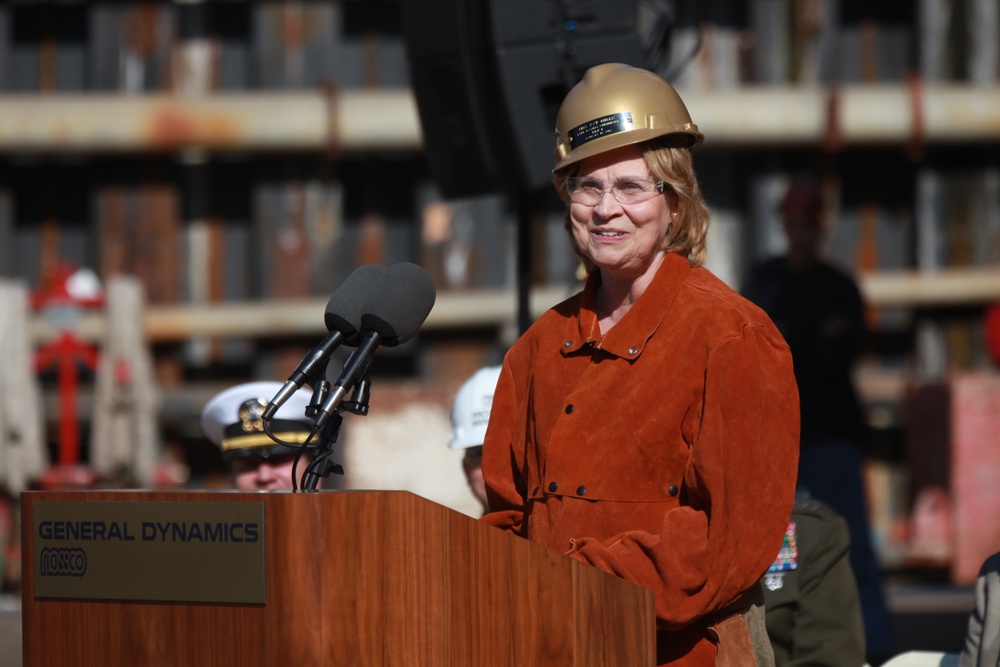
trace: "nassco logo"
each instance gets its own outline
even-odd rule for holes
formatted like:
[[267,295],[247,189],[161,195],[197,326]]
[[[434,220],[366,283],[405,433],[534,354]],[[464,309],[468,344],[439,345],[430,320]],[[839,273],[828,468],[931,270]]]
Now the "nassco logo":
[[87,559],[85,551],[80,548],[48,547],[42,549],[40,557],[41,561],[39,571],[39,576],[64,576],[79,577],[85,574],[87,567]]

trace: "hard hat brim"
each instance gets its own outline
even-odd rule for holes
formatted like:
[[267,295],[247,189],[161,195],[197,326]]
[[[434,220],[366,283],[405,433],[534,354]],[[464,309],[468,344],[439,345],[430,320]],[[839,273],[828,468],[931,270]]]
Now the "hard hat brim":
[[684,148],[692,150],[702,143],[704,136],[698,131],[695,125],[691,123],[691,129],[683,132],[665,132],[661,129],[653,128],[643,128],[631,130],[626,137],[623,133],[613,134],[593,140],[584,145],[574,149],[560,160],[557,154],[557,163],[552,171],[553,175],[560,173],[568,167],[585,159],[629,145],[634,145],[657,139],[666,147]]

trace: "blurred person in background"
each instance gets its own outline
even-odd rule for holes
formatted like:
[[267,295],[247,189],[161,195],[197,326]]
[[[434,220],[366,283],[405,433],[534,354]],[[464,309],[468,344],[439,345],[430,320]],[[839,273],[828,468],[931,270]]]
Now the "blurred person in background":
[[703,141],[682,100],[667,82],[650,72],[618,63],[592,67],[563,100],[556,122],[557,143],[554,185],[567,206],[566,226],[572,246],[589,270],[583,291],[543,313],[506,354],[496,391],[484,447],[483,469],[490,511],[482,520],[656,592],[657,664],[688,667],[773,665],[773,654],[764,626],[760,580],[779,551],[794,497],[799,411],[789,348],[766,314],[702,267],[709,214],[694,173],[691,150]]
[[[282,387],[282,383],[261,381],[242,384],[224,390],[208,401],[202,411],[200,421],[204,435],[220,449],[224,460],[229,464],[235,488],[243,490],[293,490],[293,466],[299,447],[279,444],[270,438],[263,428],[262,415],[269,401]],[[298,391],[276,413],[269,425],[272,433],[279,439],[292,445],[299,445],[306,441],[312,428],[312,422],[304,415],[310,399],[309,393]],[[295,469],[300,476],[311,459],[304,451]]]
[[856,584],[849,560],[850,535],[845,520],[823,503],[809,498],[799,498],[793,507],[784,540],[777,557],[762,580],[764,593],[766,625],[777,667],[860,667],[865,664],[865,640],[861,608]]
[[791,184],[778,207],[788,244],[787,253],[755,265],[744,282],[742,294],[765,310],[791,348],[801,407],[801,442],[799,455],[798,486],[801,494],[823,501],[846,519],[850,532],[850,562],[858,584],[864,619],[868,659],[876,666],[896,653],[893,631],[884,596],[881,571],[873,550],[862,475],[866,434],[862,408],[852,380],[853,367],[865,347],[866,333],[863,299],[854,280],[822,257],[825,228],[825,208],[820,190],[812,178],[798,178]]
[[451,407],[451,431],[449,445],[452,449],[463,450],[463,469],[470,489],[481,504],[485,513],[488,506],[482,472],[483,443],[490,415],[494,392],[500,372],[500,365],[480,368],[475,374],[465,381],[456,394]]

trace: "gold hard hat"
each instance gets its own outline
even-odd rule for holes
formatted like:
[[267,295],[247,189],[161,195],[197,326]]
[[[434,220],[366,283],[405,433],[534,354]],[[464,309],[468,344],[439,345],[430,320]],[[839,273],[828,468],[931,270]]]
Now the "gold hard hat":
[[677,145],[693,149],[703,141],[703,135],[692,121],[683,101],[670,84],[652,72],[622,64],[610,63],[590,68],[579,83],[567,94],[559,110],[556,122],[555,172],[586,158],[624,146],[668,135],[676,135],[680,141]]

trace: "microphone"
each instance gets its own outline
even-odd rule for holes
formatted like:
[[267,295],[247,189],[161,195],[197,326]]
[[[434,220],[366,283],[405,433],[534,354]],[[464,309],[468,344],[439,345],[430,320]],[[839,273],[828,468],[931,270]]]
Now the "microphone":
[[433,306],[436,296],[436,291],[430,275],[421,267],[412,263],[401,263],[389,266],[379,278],[386,291],[381,298],[373,299],[369,309],[361,315],[360,321],[363,334],[357,348],[346,361],[341,375],[315,418],[314,429],[318,431],[332,415],[345,396],[367,372],[376,350],[380,346],[393,347],[409,340],[416,332],[425,320]]
[[374,299],[386,267],[376,264],[362,265],[350,274],[331,297],[326,308],[325,323],[330,332],[318,345],[308,352],[267,406],[262,416],[263,421],[269,421],[281,406],[299,389],[305,384],[315,386],[318,381],[323,379],[332,352],[342,344],[354,346],[360,342],[360,334],[358,330],[362,315],[368,310],[370,301]]
[[365,311],[361,317],[361,327],[363,332],[374,331],[379,334],[383,346],[392,347],[408,341],[417,331],[426,319],[435,302],[436,290],[430,275],[419,265],[407,262],[395,264],[387,268],[384,275],[389,293],[388,298],[376,300],[370,309]]

